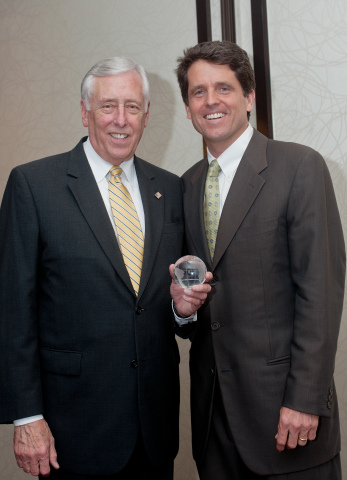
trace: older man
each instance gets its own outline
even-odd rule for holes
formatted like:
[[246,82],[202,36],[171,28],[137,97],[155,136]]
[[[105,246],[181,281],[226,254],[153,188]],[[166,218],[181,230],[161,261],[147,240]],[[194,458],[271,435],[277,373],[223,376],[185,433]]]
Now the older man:
[[[174,336],[173,321],[169,291],[170,279],[168,268],[181,254],[184,233],[181,182],[177,177],[136,157],[135,151],[149,118],[149,85],[144,69],[129,59],[113,57],[98,63],[87,73],[83,81],[81,106],[83,125],[88,128],[89,137],[82,139],[72,151],[17,167],[11,173],[3,200],[0,215],[0,331],[1,344],[0,381],[0,422],[15,422],[15,452],[18,464],[25,472],[64,480],[102,478],[103,474],[109,479],[172,479],[173,461],[178,449],[179,380],[178,373],[179,354]],[[203,299],[205,286],[193,293],[188,302],[176,300],[176,309],[181,316],[191,315]]]

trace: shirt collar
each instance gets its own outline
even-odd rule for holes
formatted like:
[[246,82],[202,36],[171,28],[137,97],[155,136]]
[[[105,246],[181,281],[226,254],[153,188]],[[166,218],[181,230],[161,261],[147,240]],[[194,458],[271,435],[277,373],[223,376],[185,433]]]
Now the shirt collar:
[[[218,163],[220,166],[222,171],[225,175],[227,177],[234,172],[238,165],[252,137],[253,133],[253,127],[249,124],[247,128],[243,134],[222,153],[218,158]],[[207,147],[207,156],[209,164],[216,157],[213,157]]]
[[[112,165],[101,157],[99,155],[94,149],[89,138],[83,143],[84,150],[93,173],[97,183],[100,183],[107,175]],[[121,163],[120,165],[129,183],[133,185],[135,175],[134,156],[128,160]]]

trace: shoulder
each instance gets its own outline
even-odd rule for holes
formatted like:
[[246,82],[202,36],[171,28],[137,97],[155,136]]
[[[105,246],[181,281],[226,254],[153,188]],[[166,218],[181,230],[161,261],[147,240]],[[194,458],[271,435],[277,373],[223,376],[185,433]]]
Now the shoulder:
[[182,180],[185,182],[192,180],[197,174],[199,176],[202,171],[206,168],[207,170],[207,167],[208,163],[206,158],[204,158],[196,163],[187,170],[182,176]]
[[267,146],[267,156],[271,158],[279,158],[295,160],[300,162],[304,159],[309,162],[325,162],[322,156],[319,152],[308,146],[293,142],[289,142],[274,140],[269,139]]
[[65,171],[66,173],[67,166],[72,156],[78,156],[84,153],[83,145],[84,137],[72,150],[38,159],[27,163],[19,165],[12,170],[11,176],[20,176],[36,178],[48,175],[55,175],[61,171]]

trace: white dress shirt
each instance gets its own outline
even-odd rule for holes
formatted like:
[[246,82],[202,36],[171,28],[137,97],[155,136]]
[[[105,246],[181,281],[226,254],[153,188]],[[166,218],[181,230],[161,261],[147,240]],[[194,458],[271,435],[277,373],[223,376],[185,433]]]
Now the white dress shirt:
[[[118,238],[116,227],[112,213],[109,199],[108,184],[110,176],[109,171],[112,165],[101,158],[93,148],[88,137],[87,141],[83,143],[84,150],[95,179],[102,197],[116,236]],[[129,192],[132,198],[137,211],[144,238],[145,238],[145,220],[143,206],[138,181],[134,164],[134,157],[129,160],[123,162],[119,165],[123,170],[121,177],[122,182]],[[13,422],[15,426],[19,426],[42,419],[44,418],[42,414],[37,415],[16,420]]]
[[[220,193],[220,211],[222,215],[222,210],[231,185],[238,167],[246,149],[253,135],[253,128],[249,124],[244,133],[231,145],[217,158],[218,163],[221,168],[221,170],[218,176]],[[215,159],[207,148],[207,156],[209,164]]]

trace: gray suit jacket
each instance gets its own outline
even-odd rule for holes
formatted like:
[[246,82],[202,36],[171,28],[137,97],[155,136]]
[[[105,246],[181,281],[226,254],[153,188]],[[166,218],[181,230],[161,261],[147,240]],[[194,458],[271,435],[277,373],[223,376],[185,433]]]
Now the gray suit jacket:
[[[220,220],[214,259],[211,265],[204,230],[202,213],[205,181],[208,165],[206,158],[194,166],[183,175],[187,251],[202,258],[214,275],[213,288],[208,300],[198,313],[197,329],[193,337],[190,356],[193,441],[194,457],[199,464],[205,456],[216,374],[219,382],[229,426],[241,456],[250,469],[261,475],[277,474],[308,468],[332,458],[340,449],[338,409],[333,380],[334,363],[343,301],[345,270],[345,252],[341,225],[331,181],[325,162],[317,152],[300,145],[269,140],[255,130],[251,141],[240,163],[225,203]],[[320,422],[317,439],[304,448],[278,453],[274,446],[281,405],[300,411],[320,415]]]
[[[83,149],[82,140],[72,151],[17,167],[11,173],[2,203],[0,215],[0,423],[43,412],[55,438],[60,467],[72,472],[94,474],[113,474],[125,466],[133,450],[140,427],[148,455],[154,464],[159,465],[172,460],[178,451],[179,380],[178,373],[179,354],[174,334],[169,287],[172,280],[167,267],[181,256],[184,230],[181,181],[178,177],[135,157],[135,166],[145,213],[146,231],[143,268],[138,299],[134,294],[110,220]],[[155,195],[158,191],[162,196],[158,199]]]

